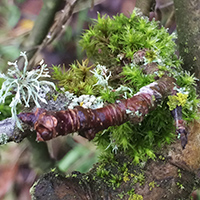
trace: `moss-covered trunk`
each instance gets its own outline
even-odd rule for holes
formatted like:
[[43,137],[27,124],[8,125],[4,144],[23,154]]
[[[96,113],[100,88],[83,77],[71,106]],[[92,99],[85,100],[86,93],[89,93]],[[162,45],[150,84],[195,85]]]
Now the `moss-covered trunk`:
[[200,25],[199,23],[200,19],[200,1],[192,0],[174,0],[176,19],[178,35],[179,53],[183,60],[183,68],[188,71],[195,74],[197,78],[200,78]]
[[178,142],[171,145],[168,149],[164,148],[162,150],[162,154],[157,154],[156,160],[150,160],[146,162],[144,166],[136,166],[132,164],[130,159],[122,154],[116,156],[115,162],[105,163],[97,163],[92,170],[86,174],[82,174],[77,171],[66,177],[52,172],[46,174],[33,186],[32,191],[33,199],[36,200],[50,199],[57,200],[70,200],[74,199],[79,200],[101,200],[110,199],[118,200],[122,199],[127,200],[175,200],[179,199],[186,200],[190,199],[191,193],[196,185],[195,173],[200,163],[199,162],[200,158],[198,153],[199,143],[197,139],[199,129],[200,129],[197,123],[193,132],[191,133],[189,142],[184,151]]

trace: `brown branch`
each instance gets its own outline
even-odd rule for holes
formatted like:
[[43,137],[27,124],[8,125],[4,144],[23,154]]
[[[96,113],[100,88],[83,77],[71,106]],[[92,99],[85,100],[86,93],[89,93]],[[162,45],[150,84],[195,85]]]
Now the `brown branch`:
[[32,125],[37,132],[37,140],[42,141],[49,140],[56,137],[60,135],[64,135],[78,131],[80,135],[84,136],[90,140],[94,138],[97,133],[102,130],[106,129],[111,126],[119,125],[127,121],[131,121],[133,123],[140,123],[143,119],[151,110],[155,109],[159,102],[160,102],[169,95],[171,94],[175,85],[175,79],[171,77],[164,76],[157,81],[150,84],[146,86],[141,88],[140,91],[131,98],[117,101],[115,104],[111,104],[102,108],[91,110],[93,109],[86,109],[80,106],[79,106],[74,109],[69,109],[65,111],[52,112],[41,108],[39,108],[33,113],[20,113],[18,116],[22,122]]
[[39,46],[34,53],[34,55],[32,55],[31,59],[29,62],[29,67],[31,67],[31,68],[35,65],[37,54],[48,45],[61,35],[66,28],[67,24],[68,24],[71,17],[73,13],[74,9],[76,5],[80,0],[73,0],[71,1],[66,1],[66,5],[65,6],[54,19],[54,22],[50,29],[46,34]]
[[[32,134],[34,134],[30,132],[30,126],[29,126],[26,124],[22,124],[23,130],[25,131],[21,131],[16,125],[15,122],[16,121],[11,118],[7,118],[7,119],[0,121],[0,145],[5,144],[8,142],[12,142],[13,141],[18,143],[22,141],[25,138]],[[46,102],[47,100],[48,104],[42,103],[44,102],[39,102],[42,107],[46,109],[51,110],[53,111],[66,109],[66,102],[70,102],[70,101],[66,96],[61,93],[57,93],[57,91],[51,90],[50,95],[49,93],[48,99],[46,96]],[[32,107],[31,107],[24,109],[24,112],[31,112],[35,110],[36,108],[32,103]],[[51,100],[53,99],[53,95],[57,96],[56,100]]]
[[184,149],[187,143],[188,139],[187,140],[189,132],[184,120],[182,118],[182,108],[181,106],[177,106],[174,110],[171,111],[173,112],[171,112],[174,119],[175,120],[176,132],[178,136],[181,140],[181,144],[183,149]]

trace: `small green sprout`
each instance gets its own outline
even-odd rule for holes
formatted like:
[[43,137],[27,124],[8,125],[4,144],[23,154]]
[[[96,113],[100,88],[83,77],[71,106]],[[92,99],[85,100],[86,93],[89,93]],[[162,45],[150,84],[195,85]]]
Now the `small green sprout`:
[[155,187],[155,182],[153,181],[149,183],[149,189],[150,191],[154,189],[153,188]]
[[109,181],[112,185],[113,187],[117,187],[118,188],[123,180],[121,176],[122,175],[115,174],[111,174],[111,179]]
[[182,170],[178,169],[178,177],[181,178],[182,176],[181,171]]
[[39,78],[43,78],[50,77],[48,70],[47,65],[43,63],[43,59],[40,63],[41,67],[42,68],[29,71],[27,71],[28,62],[27,57],[25,52],[20,52],[20,56],[24,58],[24,67],[22,71],[20,71],[16,60],[13,64],[12,62],[8,62],[8,66],[9,65],[14,67],[8,69],[7,75],[0,73],[0,78],[1,78],[5,79],[0,90],[0,103],[4,103],[6,98],[7,97],[11,95],[15,94],[10,104],[12,117],[16,122],[16,125],[21,129],[22,129],[21,125],[17,117],[17,105],[20,104],[25,104],[25,107],[29,107],[30,100],[34,100],[33,101],[37,107],[40,107],[39,100],[42,102],[47,103],[45,99],[40,95],[40,91],[42,91],[45,86],[45,85],[49,85],[53,87],[55,90],[55,86],[54,83],[44,80],[39,80]]
[[185,188],[182,183],[178,182],[175,184],[182,190],[186,189]]
[[104,178],[108,176],[109,174],[111,172],[105,169],[99,168],[97,170],[97,176],[102,177],[100,178]]

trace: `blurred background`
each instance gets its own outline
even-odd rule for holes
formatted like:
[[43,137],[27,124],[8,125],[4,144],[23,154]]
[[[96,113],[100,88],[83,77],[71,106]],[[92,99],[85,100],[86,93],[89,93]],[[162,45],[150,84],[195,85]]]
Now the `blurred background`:
[[[0,146],[0,200],[27,200],[31,199],[29,190],[42,173],[48,172],[48,167],[44,167],[46,163],[41,163],[41,159],[37,159],[43,156],[43,152],[37,143],[30,145],[30,141],[36,140],[34,135],[30,140],[24,139],[21,143],[17,144],[12,142],[8,144]],[[63,64],[67,67],[77,59],[80,61],[86,56],[79,46],[78,42],[84,30],[87,29],[91,22],[91,18],[95,19],[97,16],[97,12],[111,16],[119,13],[123,13],[128,16],[135,7],[136,0],[103,0],[92,8],[85,8],[84,3],[80,5],[81,10],[73,14],[70,23],[61,37],[49,45],[41,51],[39,57],[44,59],[48,66]],[[43,0],[0,0],[0,71],[5,73],[7,69],[7,62],[16,60],[19,56],[24,41],[30,32],[39,13],[43,4]],[[99,153],[93,142],[89,142],[85,139],[76,135],[59,137],[46,143],[50,161],[54,162],[54,166],[62,173],[67,174],[73,171],[79,171],[83,173],[88,171],[98,159]],[[173,0],[156,1],[156,12],[150,13],[150,19],[155,18],[161,20],[161,24],[169,28],[170,33],[175,30],[175,23],[173,20],[170,24],[167,24],[169,18],[173,12]],[[10,117],[9,98],[4,105],[0,105],[0,120]],[[3,82],[0,79],[0,84]],[[55,170],[53,167],[51,170]]]

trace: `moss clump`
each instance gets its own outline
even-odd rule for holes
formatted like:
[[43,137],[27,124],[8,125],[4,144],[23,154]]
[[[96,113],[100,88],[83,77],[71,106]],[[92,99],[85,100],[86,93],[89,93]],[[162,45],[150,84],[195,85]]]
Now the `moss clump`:
[[[102,179],[105,184],[109,187],[115,190],[117,188],[121,186],[121,184],[123,184],[129,182],[132,186],[136,184],[143,185],[145,182],[145,175],[143,171],[144,170],[138,169],[132,170],[133,164],[129,161],[126,163],[120,163],[119,157],[117,158],[116,156],[116,159],[113,165],[113,160],[110,159],[110,163],[101,162],[101,163],[96,170],[95,182],[96,181],[98,181],[98,179]],[[124,191],[123,195],[121,194],[120,196],[127,195],[131,195],[130,191]],[[117,163],[116,161],[117,159]]]
[[129,18],[121,14],[116,16],[110,17],[105,15],[101,17],[99,13],[97,20],[94,20],[95,23],[84,33],[80,43],[84,50],[86,50],[87,56],[102,65],[109,67],[121,64],[122,58],[131,59],[133,58],[133,54],[139,50],[145,48],[150,50],[147,56],[146,60],[153,61],[161,59],[163,63],[164,62],[170,64],[174,63],[174,64],[178,61],[175,57],[174,52],[174,48],[175,44],[172,40],[174,37],[174,35],[169,35],[163,26],[160,30],[156,21],[149,22],[148,18],[143,16],[135,9]]
[[130,196],[128,200],[143,200],[143,196],[135,193],[134,189],[133,189],[129,191],[128,192],[128,193]]
[[129,198],[128,200],[143,200],[143,196],[138,194],[132,194]]
[[54,70],[52,78],[57,81],[57,85],[60,87],[62,87],[66,90],[64,91],[68,91],[77,95],[86,94],[94,94],[94,84],[97,82],[95,78],[90,71],[93,66],[94,65],[89,66],[89,61],[87,58],[84,62],[83,60],[81,64],[77,61],[77,62],[71,65],[69,70],[66,70],[64,66],[62,70],[60,66],[53,66],[53,70]]
[[[180,88],[176,88],[180,94],[176,97],[183,107],[183,119],[189,121],[197,117],[197,108],[198,102],[195,87],[195,78],[191,75],[181,69],[181,62],[175,54],[175,42],[174,44],[175,35],[169,35],[163,27],[159,28],[157,22],[153,21],[150,22],[147,18],[142,16],[136,9],[129,18],[121,14],[111,18],[105,15],[101,17],[99,13],[97,19],[83,35],[80,44],[86,52],[87,56],[97,65],[93,69],[87,68],[86,72],[84,77],[81,66],[72,65],[72,69],[65,75],[54,77],[60,79],[59,84],[74,93],[79,94],[93,94],[102,99],[106,103],[113,103],[121,99],[125,99],[132,96],[139,91],[140,88],[155,81],[155,77],[161,77],[166,74],[175,78]],[[111,127],[96,136],[95,141],[103,153],[100,159],[107,161],[114,157],[120,152],[124,152],[132,158],[134,163],[138,163],[146,160],[150,158],[155,159],[154,152],[165,143],[170,143],[175,137],[175,129],[173,120],[167,103],[168,99],[166,99],[155,110],[148,114],[140,124],[134,125],[129,122],[127,122],[119,126]],[[143,65],[155,63],[157,69],[151,73],[145,74],[143,70]],[[187,93],[187,98],[183,102],[180,97],[186,97]],[[83,87],[78,87],[82,84]]]
[[170,110],[174,110],[177,106],[181,106],[184,107],[185,103],[186,105],[188,95],[186,94],[180,93],[178,93],[175,95],[167,97],[169,98],[169,101],[167,103],[169,107]]

